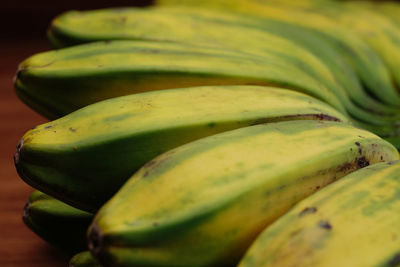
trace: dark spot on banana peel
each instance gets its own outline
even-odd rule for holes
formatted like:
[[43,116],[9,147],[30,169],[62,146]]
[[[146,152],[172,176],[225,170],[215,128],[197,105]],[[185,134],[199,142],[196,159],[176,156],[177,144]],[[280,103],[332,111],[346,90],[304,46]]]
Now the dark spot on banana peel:
[[302,210],[299,214],[300,217],[308,214],[312,214],[317,212],[317,208],[315,207],[306,207],[306,208]]
[[339,166],[338,171],[341,172],[347,172],[349,170],[353,169],[353,164],[351,163],[344,163],[343,165]]
[[330,221],[320,221],[318,224],[319,227],[327,230],[331,230],[332,229],[332,225],[328,222]]
[[93,224],[91,228],[90,232],[88,236],[88,247],[92,253],[96,256],[99,255],[102,249],[103,245],[103,235],[98,226],[96,225],[98,224]]
[[216,123],[214,122],[210,122],[208,125],[209,128],[214,128],[216,125]]
[[362,154],[362,149],[360,147],[358,150],[359,154]]
[[69,127],[69,130],[72,132],[76,132],[76,129],[75,129],[71,127]]
[[76,151],[77,150],[77,146],[73,146],[73,150]]
[[356,145],[360,147],[360,143],[359,142],[355,142]]
[[395,164],[394,163],[393,161],[390,161],[386,164],[391,165]]
[[361,168],[365,168],[363,167],[369,166],[369,161],[364,157],[359,158],[357,161],[357,165]]
[[399,266],[400,264],[400,252],[396,254],[395,253],[394,257],[389,260],[387,264],[388,267],[392,267]]
[[53,125],[49,125],[45,127],[44,128],[44,129],[48,129],[53,127]]
[[383,160],[383,156],[380,156],[380,160]]

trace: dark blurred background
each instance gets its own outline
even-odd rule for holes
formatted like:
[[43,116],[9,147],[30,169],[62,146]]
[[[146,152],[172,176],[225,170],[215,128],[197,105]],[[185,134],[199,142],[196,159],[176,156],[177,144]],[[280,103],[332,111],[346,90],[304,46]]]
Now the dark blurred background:
[[1,34],[0,39],[17,38],[17,39],[30,38],[34,37],[35,38],[45,37],[45,31],[52,18],[65,11],[73,9],[78,10],[84,10],[111,7],[120,6],[145,6],[151,4],[153,0],[113,0],[109,1],[103,0],[87,0],[83,1],[75,0],[64,1],[28,0],[2,0],[0,11],[0,24]]

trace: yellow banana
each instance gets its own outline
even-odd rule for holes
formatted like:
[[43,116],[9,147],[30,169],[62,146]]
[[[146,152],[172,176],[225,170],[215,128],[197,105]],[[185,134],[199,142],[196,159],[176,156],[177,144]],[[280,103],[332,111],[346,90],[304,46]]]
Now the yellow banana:
[[99,210],[89,230],[89,248],[100,261],[107,266],[229,266],[236,264],[255,237],[267,226],[284,213],[297,202],[330,183],[355,170],[377,162],[395,160],[399,157],[397,150],[391,145],[373,134],[342,123],[304,120],[300,121],[279,122],[242,128],[201,139],[169,151],[152,160],[132,176],[116,195]]
[[46,52],[33,56],[22,63],[16,77],[16,91],[22,100],[42,114],[50,118],[59,117],[92,103],[112,97],[153,90],[205,85],[244,84],[267,85],[278,85],[300,91],[321,99],[345,113],[343,106],[337,97],[321,82],[295,66],[273,55],[266,61],[266,54],[262,59],[258,56],[245,54],[233,50],[167,42],[120,41],[85,44],[59,50]]
[[94,211],[112,196],[130,175],[152,158],[167,150],[196,139],[224,131],[256,124],[276,121],[306,119],[348,121],[345,116],[320,101],[294,91],[268,87],[250,86],[210,86],[156,91],[115,98],[94,104],[70,114],[60,119],[41,125],[27,132],[22,138],[15,157],[16,167],[21,177],[29,184],[46,193],[82,209]]
[[379,163],[354,172],[302,201],[280,218],[260,235],[252,245],[239,265],[240,267],[285,266],[322,266],[326,267],[347,266],[359,267],[370,266],[400,266],[400,245],[398,240],[400,236],[400,161],[387,163]]

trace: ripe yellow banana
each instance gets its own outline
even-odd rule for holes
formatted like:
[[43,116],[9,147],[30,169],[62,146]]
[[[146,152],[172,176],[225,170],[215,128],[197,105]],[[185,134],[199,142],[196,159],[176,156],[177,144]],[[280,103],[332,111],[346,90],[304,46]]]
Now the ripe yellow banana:
[[387,163],[379,163],[354,172],[302,201],[263,232],[252,245],[239,265],[240,267],[293,266],[324,266],[328,267],[345,266],[400,266],[400,246],[399,242],[400,232],[400,161]]
[[134,175],[130,179],[112,199],[103,206],[97,214],[89,230],[89,248],[100,261],[107,266],[229,266],[236,264],[256,236],[267,226],[284,213],[297,202],[330,183],[355,170],[378,162],[395,160],[399,158],[397,150],[387,142],[370,133],[339,122],[310,121],[305,120],[273,123],[242,128],[204,138],[169,151],[150,161]]
[[322,102],[303,94],[288,90],[257,86],[210,86],[156,91],[115,98],[94,104],[70,114],[60,119],[41,125],[27,132],[22,138],[15,157],[16,167],[21,177],[29,184],[46,193],[85,210],[94,211],[112,196],[130,175],[152,158],[165,151],[190,141],[220,132],[251,125],[276,121],[306,119],[348,121],[345,116]]

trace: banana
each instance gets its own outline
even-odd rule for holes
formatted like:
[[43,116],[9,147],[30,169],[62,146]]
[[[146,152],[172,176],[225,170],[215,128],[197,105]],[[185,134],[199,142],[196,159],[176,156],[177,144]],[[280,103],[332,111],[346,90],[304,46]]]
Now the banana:
[[69,267],[101,267],[101,266],[98,262],[91,254],[89,251],[84,251],[75,255],[70,259],[69,263]]
[[297,202],[330,183],[355,170],[378,162],[395,160],[399,158],[398,152],[392,145],[369,132],[339,122],[300,120],[257,125],[238,129],[204,138],[169,151],[150,161],[130,178],[128,182],[97,213],[88,233],[89,249],[104,266],[231,266],[237,263],[255,237],[267,226],[284,213]]
[[279,85],[303,92],[321,99],[345,113],[344,109],[338,98],[322,83],[298,68],[272,55],[267,61],[258,57],[220,48],[209,48],[192,45],[158,42],[113,41],[86,44],[60,50],[47,52],[36,55],[28,59],[21,64],[15,81],[17,93],[21,99],[40,113],[52,118],[62,116],[89,104],[105,99],[117,96],[152,90],[207,85],[242,84],[271,85]]
[[[322,14],[315,12],[315,8],[300,10],[298,5],[280,4],[276,2],[249,0],[221,0],[217,1],[197,0],[184,1],[180,0],[157,0],[158,5],[169,5],[195,6],[197,10],[201,7],[210,8],[241,13],[266,18],[270,18],[307,27],[319,33],[322,37],[327,39],[339,51],[354,68],[365,86],[372,94],[384,102],[393,105],[398,106],[400,97],[395,85],[392,81],[390,73],[385,64],[378,54],[358,36],[335,21]],[[325,4],[326,0],[321,2]]]
[[239,265],[240,267],[261,266],[383,266],[400,266],[400,245],[398,241],[400,234],[400,161],[385,163],[378,163],[352,173],[300,202],[293,208],[260,234],[247,252]]
[[[328,42],[307,28],[270,19],[257,19],[253,17],[244,17],[229,13],[206,10],[177,7],[147,9],[125,8],[122,13],[120,9],[110,9],[79,12],[75,11],[66,13],[54,19],[49,32],[50,39],[62,46],[69,44],[103,40],[115,40],[122,39],[168,41],[219,46],[237,50],[247,53],[263,56],[265,52],[277,51],[282,56],[289,56],[294,61],[317,79],[326,81],[327,86],[338,96],[350,114],[361,120],[371,121],[374,114],[370,114],[360,109],[357,105],[376,113],[385,113],[392,116],[392,120],[399,120],[399,108],[389,107],[370,97],[363,89],[353,69],[344,62],[342,55],[335,50]],[[371,122],[379,124],[386,119],[383,117],[377,117]],[[303,49],[313,54],[306,53]]]
[[29,197],[24,208],[23,217],[24,223],[34,232],[43,239],[67,254],[72,255],[76,253],[87,249],[86,234],[87,229],[93,218],[93,214],[76,209],[39,191],[34,191]]
[[156,91],[115,98],[93,104],[57,120],[39,126],[27,132],[21,140],[15,156],[16,168],[21,177],[29,184],[73,206],[93,212],[112,196],[131,174],[152,158],[165,151],[190,141],[220,132],[251,125],[276,121],[305,119],[328,120],[348,122],[346,117],[324,103],[301,93],[277,88],[254,86],[210,86]]

